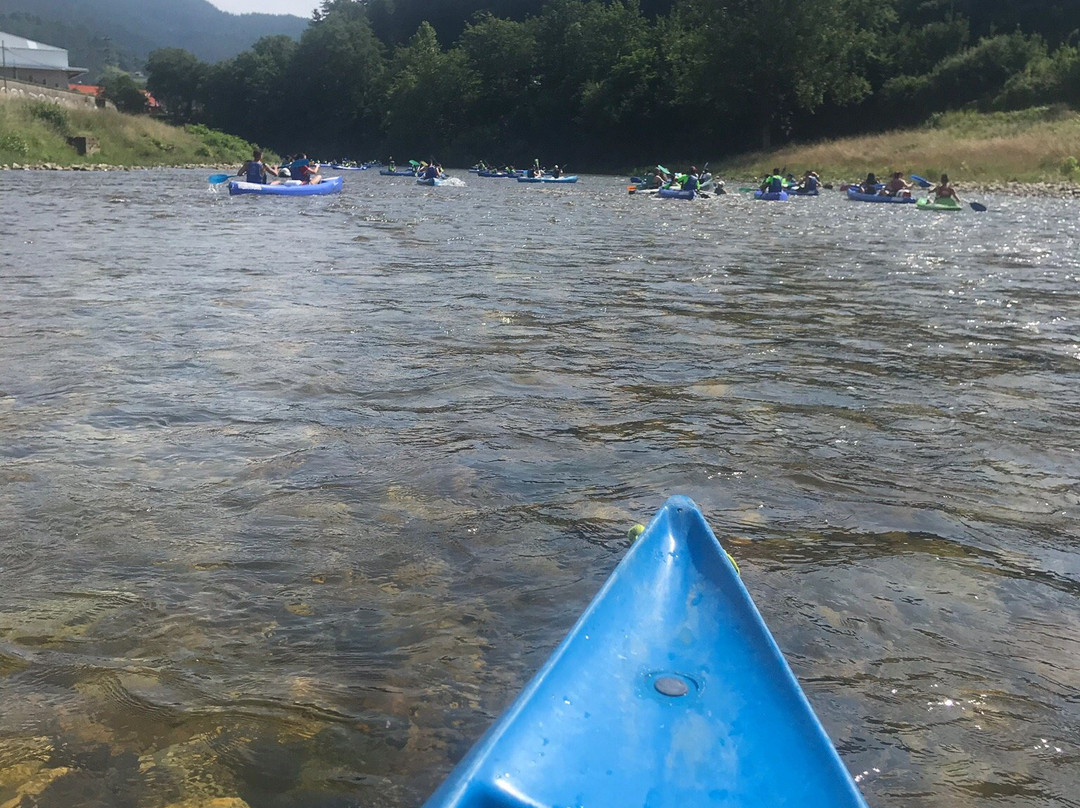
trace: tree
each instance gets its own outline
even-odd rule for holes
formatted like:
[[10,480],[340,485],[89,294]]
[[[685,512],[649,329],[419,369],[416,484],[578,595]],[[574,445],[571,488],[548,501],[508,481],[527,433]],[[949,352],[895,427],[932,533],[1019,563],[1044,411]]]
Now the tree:
[[289,67],[287,80],[282,87],[283,98],[288,105],[288,127],[282,132],[296,141],[303,141],[308,150],[319,148],[371,148],[378,140],[378,121],[383,108],[386,63],[383,46],[375,36],[361,4],[344,0],[324,5],[325,11],[304,33]]
[[180,48],[166,48],[153,51],[147,61],[147,87],[170,117],[179,122],[190,122],[195,120],[197,111],[205,95],[205,83],[209,73],[209,67],[188,51]]
[[458,49],[442,52],[434,28],[425,22],[421,24],[414,35],[405,46],[399,48],[393,58],[386,100],[385,127],[388,137],[397,150],[401,148],[428,155],[438,148],[445,157],[445,150],[459,144],[465,130],[466,112],[476,94],[477,75],[469,66],[465,53]]
[[209,122],[216,127],[256,142],[268,142],[278,133],[281,118],[289,113],[282,95],[298,48],[296,42],[287,36],[276,35],[260,39],[251,49],[212,67],[206,80],[208,102],[206,111]]
[[730,0],[722,4],[709,0],[688,0],[676,10],[683,30],[682,51],[688,55],[681,71],[681,98],[715,115],[727,116],[756,123],[763,149],[770,146],[773,127],[798,115],[811,114],[828,101],[837,104],[854,103],[868,94],[871,88],[865,76],[866,57],[875,46],[876,34],[891,15],[891,9],[876,0]]
[[105,99],[114,103],[119,111],[131,114],[145,112],[147,108],[147,101],[145,93],[131,75],[116,68],[107,68],[100,80]]

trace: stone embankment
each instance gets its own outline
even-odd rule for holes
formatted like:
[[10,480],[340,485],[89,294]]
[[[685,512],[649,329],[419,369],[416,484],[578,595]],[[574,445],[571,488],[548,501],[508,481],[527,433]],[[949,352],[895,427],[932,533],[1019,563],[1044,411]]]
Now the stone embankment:
[[1080,185],[1066,182],[1039,182],[1035,183],[1021,182],[955,182],[961,196],[970,192],[1035,197],[1070,198],[1080,197]]

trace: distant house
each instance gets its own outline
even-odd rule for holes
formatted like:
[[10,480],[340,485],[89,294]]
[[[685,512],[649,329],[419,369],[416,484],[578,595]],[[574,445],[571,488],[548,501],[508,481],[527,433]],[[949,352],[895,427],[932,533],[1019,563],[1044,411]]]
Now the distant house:
[[89,85],[69,83],[68,88],[71,92],[76,92],[93,97],[100,97],[103,92],[103,88],[97,85]]
[[87,68],[69,67],[67,50],[6,33],[0,31],[0,77],[62,90],[68,89],[69,83],[77,77],[87,72]]

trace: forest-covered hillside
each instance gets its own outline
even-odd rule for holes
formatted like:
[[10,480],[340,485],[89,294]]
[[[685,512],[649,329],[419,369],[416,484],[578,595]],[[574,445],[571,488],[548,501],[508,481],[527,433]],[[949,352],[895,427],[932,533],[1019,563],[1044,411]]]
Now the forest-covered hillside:
[[139,71],[151,50],[164,47],[181,47],[208,61],[219,61],[236,55],[264,36],[281,34],[298,39],[309,21],[295,16],[262,14],[234,15],[221,11],[205,0],[1,0],[0,5],[0,30],[68,49],[70,64],[91,69],[89,78],[94,79],[106,65],[118,66],[129,71]]
[[299,149],[340,156],[386,154],[512,162],[539,154],[551,161],[598,167],[636,162],[655,154],[716,154],[774,142],[884,130],[918,122],[935,112],[953,109],[1009,110],[1040,104],[1080,104],[1080,3],[1072,0],[832,0],[584,0],[327,0],[297,43],[285,37],[266,37],[234,58],[210,64],[179,48],[155,52],[148,62],[149,87],[178,120],[203,122],[284,151]]

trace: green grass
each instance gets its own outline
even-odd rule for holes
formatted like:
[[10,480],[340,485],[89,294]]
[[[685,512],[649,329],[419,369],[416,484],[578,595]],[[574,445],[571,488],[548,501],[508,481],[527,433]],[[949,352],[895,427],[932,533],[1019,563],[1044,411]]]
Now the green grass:
[[788,171],[800,173],[807,168],[817,170],[826,181],[848,181],[864,177],[870,170],[883,177],[896,169],[934,179],[941,173],[948,173],[953,181],[976,183],[1024,182],[1080,182],[1080,114],[1063,107],[1039,107],[1015,112],[979,113],[966,111],[938,113],[920,128],[806,144],[793,144],[773,151],[745,154],[723,161],[722,174],[735,177],[764,177],[773,167],[786,166]]
[[[250,157],[253,146],[242,139],[200,126],[177,127],[145,116],[126,115],[113,110],[68,109],[43,102],[9,99],[0,102],[0,164],[31,164],[53,163],[65,166],[91,165],[158,166],[193,164],[238,164]],[[65,139],[76,135],[97,138],[99,152],[80,157]]]

